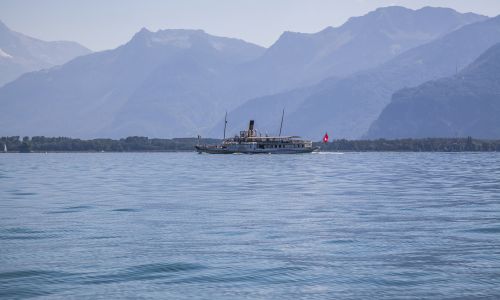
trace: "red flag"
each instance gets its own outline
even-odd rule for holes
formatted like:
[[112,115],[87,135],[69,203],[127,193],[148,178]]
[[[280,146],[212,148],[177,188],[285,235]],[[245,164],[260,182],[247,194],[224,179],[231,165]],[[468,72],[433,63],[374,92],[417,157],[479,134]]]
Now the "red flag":
[[327,133],[326,132],[323,138],[323,142],[326,143],[328,142],[329,137]]

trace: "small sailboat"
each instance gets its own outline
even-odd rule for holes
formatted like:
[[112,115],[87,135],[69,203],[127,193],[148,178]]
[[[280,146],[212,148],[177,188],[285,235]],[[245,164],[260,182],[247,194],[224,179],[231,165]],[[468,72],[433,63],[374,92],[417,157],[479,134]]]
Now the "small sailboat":
[[5,145],[4,143],[4,149],[3,150],[5,153],[8,152],[7,147],[6,143]]

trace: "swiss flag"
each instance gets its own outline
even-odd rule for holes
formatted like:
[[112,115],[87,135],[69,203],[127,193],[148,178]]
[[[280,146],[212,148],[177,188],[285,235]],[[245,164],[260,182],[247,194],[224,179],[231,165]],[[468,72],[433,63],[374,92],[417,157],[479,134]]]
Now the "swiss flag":
[[323,138],[323,142],[326,143],[328,142],[329,137],[327,133],[326,132]]

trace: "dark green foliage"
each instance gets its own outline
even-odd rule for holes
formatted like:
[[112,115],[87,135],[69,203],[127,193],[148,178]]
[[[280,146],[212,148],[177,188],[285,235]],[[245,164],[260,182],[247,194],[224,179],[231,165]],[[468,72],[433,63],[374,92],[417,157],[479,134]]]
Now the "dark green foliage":
[[500,140],[480,140],[469,138],[435,138],[413,139],[400,139],[388,140],[384,139],[370,140],[334,140],[333,142],[325,144],[321,143],[315,143],[315,146],[320,146],[322,151],[341,151],[380,152],[389,151],[412,152],[468,152],[466,151],[483,152],[500,151]]
[[24,140],[20,146],[19,145],[18,151],[22,153],[30,153],[31,151],[31,144],[28,142],[24,142]]
[[[0,137],[0,145],[6,144],[9,152],[126,152],[149,152],[182,151],[194,151],[194,147],[198,142],[197,138],[151,139],[144,137],[128,137],[120,140],[106,139],[83,140],[64,137],[53,137],[35,136],[30,139],[26,137],[21,141],[19,136]],[[388,140],[384,139],[370,140],[335,140],[329,143],[313,143],[317,146],[321,146],[321,151],[385,152],[390,151],[413,152],[464,152],[468,151],[485,152],[500,151],[500,140],[479,140],[469,137],[465,138],[437,138]],[[202,139],[201,144],[216,144],[222,141],[215,139]]]
[[[136,152],[175,151],[192,151],[198,142],[197,138],[152,139],[145,137],[128,137],[120,140],[104,139],[83,140],[64,137],[53,137],[35,136],[30,139],[26,137],[21,141],[19,136],[11,137],[0,137],[0,145],[6,144],[9,152],[103,152]],[[217,144],[220,140],[210,139],[202,139],[200,143],[207,144]]]

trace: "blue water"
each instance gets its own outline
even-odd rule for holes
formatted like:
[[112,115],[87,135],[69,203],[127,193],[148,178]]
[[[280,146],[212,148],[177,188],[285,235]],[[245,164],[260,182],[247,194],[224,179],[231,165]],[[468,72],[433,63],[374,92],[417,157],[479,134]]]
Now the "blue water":
[[193,153],[100,153],[96,154],[0,154],[0,297],[6,298],[81,299],[151,298],[164,299],[325,299],[500,298],[500,154],[364,153],[289,155],[200,155]]

